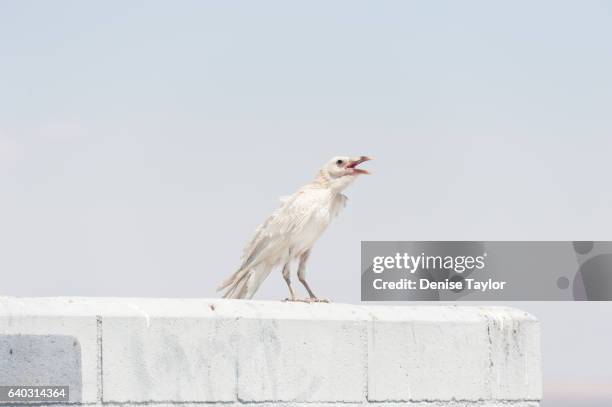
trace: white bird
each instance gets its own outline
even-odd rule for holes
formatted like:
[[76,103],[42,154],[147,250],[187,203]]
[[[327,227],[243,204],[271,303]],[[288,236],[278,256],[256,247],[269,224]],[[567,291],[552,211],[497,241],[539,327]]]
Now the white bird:
[[299,258],[298,278],[308,292],[310,297],[307,301],[326,301],[318,299],[307,283],[305,277],[305,267],[312,248],[316,241],[327,228],[332,220],[345,205],[348,198],[341,193],[361,174],[369,174],[356,166],[371,159],[365,156],[353,157],[338,156],[332,159],[321,168],[315,180],[301,188],[291,196],[281,199],[281,206],[256,230],[255,236],[244,250],[241,267],[220,285],[217,291],[226,289],[223,298],[252,298],[258,288],[274,267],[283,265],[282,273],[289,289],[290,296],[287,300],[298,301],[290,281],[290,263]]

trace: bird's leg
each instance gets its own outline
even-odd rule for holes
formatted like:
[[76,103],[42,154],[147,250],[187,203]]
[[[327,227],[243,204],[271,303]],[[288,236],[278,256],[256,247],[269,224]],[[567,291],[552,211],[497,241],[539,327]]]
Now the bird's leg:
[[310,250],[307,250],[301,255],[299,259],[298,274],[298,279],[304,286],[308,292],[310,298],[305,301],[308,302],[330,302],[330,301],[322,299],[317,298],[317,297],[311,289],[306,281],[305,276],[305,266],[310,254]]
[[290,294],[290,298],[286,298],[285,301],[297,301],[294,291],[291,285],[290,276],[290,264],[288,261],[284,266],[282,272],[284,278],[288,286]]

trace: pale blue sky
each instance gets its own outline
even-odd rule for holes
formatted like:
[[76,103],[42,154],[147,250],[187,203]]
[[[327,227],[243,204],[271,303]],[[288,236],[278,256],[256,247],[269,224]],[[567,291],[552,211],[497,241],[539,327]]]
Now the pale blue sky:
[[[350,206],[314,249],[309,274],[314,290],[338,301],[359,302],[359,240],[497,239],[502,240],[611,240],[612,106],[612,1],[450,1],[164,2],[1,1],[0,12],[0,271],[4,277],[0,295],[213,296],[216,285],[237,266],[242,247],[258,223],[276,206],[276,200],[311,179],[319,166],[334,154],[369,154],[377,158],[368,166],[375,175],[359,180],[349,192]],[[554,381],[612,383],[612,357],[599,354],[612,335],[597,323],[612,316],[609,304],[523,304],[546,322],[547,378]],[[265,283],[258,298],[285,298],[284,282],[276,272]],[[584,322],[587,313],[588,329],[569,333],[565,321]],[[586,356],[566,351],[573,346],[594,349]],[[557,317],[562,308],[569,319]]]

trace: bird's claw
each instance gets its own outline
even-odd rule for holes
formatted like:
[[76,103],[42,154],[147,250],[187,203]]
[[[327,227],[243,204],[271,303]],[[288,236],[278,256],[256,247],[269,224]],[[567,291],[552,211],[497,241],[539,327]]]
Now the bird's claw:
[[315,297],[311,297],[307,299],[305,299],[305,302],[310,303],[331,303],[331,301],[327,299],[320,299]]
[[302,299],[298,298],[286,298],[282,301],[285,302],[295,302],[314,303],[331,303],[331,301],[327,299],[320,299],[315,297],[311,297],[309,298]]

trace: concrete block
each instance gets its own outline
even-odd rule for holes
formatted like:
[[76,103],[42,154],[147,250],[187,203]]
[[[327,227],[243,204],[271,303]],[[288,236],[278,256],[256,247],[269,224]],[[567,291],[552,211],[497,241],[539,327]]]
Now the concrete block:
[[539,400],[541,386],[539,347],[539,327],[534,318],[525,313],[508,308],[495,307],[371,307],[372,320],[370,326],[368,385],[368,401],[481,400]]
[[538,400],[542,398],[542,386],[540,332],[539,322],[532,316],[522,311],[510,308],[505,308],[493,313],[489,307],[481,311],[487,322],[487,327],[490,340],[491,355],[488,373],[490,380],[490,398],[494,399],[515,400],[523,399]]
[[489,346],[486,321],[475,308],[445,307],[369,307],[371,313],[368,382],[368,397],[369,401],[476,400],[488,398],[488,380]]
[[317,406],[508,407],[536,407],[541,396],[541,365],[539,323],[528,314],[511,308],[442,306],[398,307],[226,300],[79,298],[47,298],[25,299],[0,297],[0,385],[69,385],[72,406],[82,404],[137,406],[153,404],[160,406],[222,405],[236,407],[249,404],[295,407]]
[[236,400],[236,381],[237,327],[235,315],[223,316],[223,305],[216,309],[213,302],[190,300],[157,300],[129,299],[122,300],[123,306],[120,312],[104,313],[102,326],[103,360],[103,402],[161,402],[165,401],[182,402],[224,402]]
[[245,402],[262,402],[266,401],[283,402],[359,402],[365,400],[367,368],[367,313],[357,307],[337,305],[292,303],[253,303],[249,313],[241,321],[238,372],[238,398]]
[[96,403],[99,399],[98,385],[100,378],[96,314],[84,308],[78,301],[70,299],[26,299],[6,297],[0,297],[0,385],[5,386],[21,385],[40,386],[53,385],[70,386],[69,401],[76,403]]

